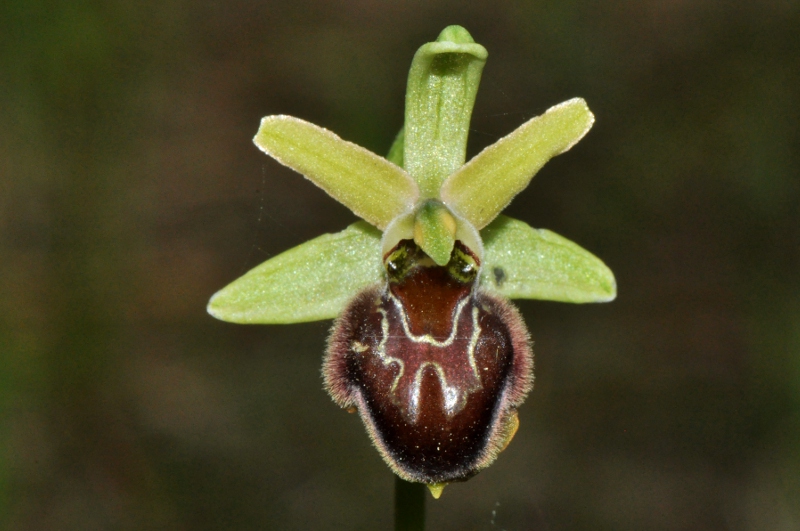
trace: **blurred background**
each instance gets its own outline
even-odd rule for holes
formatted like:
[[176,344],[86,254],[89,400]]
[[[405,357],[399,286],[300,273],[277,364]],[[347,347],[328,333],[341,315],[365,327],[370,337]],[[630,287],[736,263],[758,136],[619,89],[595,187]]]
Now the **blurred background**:
[[592,132],[570,152],[550,162],[510,207],[507,214],[564,235],[600,256],[618,276],[619,298],[611,304],[578,306],[536,301],[518,302],[535,340],[536,386],[520,413],[522,429],[495,465],[427,505],[430,530],[799,530],[800,524],[800,4],[791,0],[747,2],[680,1],[367,1],[3,0],[0,17],[0,529],[21,530],[387,529],[391,526],[393,479],[356,418],[337,408],[323,390],[319,369],[330,322],[285,326],[238,326],[215,321],[204,312],[209,295],[263,260],[321,233],[341,230],[356,218],[307,181],[261,154],[250,142],[264,114],[289,114],[314,122],[378,153],[385,153],[402,122],[405,79],[414,51],[449,24],[462,24],[490,52],[472,122],[471,155],[561,100],[582,96],[598,118]]

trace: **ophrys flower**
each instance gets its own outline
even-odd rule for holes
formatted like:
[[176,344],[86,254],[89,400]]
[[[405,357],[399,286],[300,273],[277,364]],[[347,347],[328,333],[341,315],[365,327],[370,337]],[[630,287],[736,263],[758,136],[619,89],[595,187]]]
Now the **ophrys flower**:
[[418,51],[411,66],[406,97],[405,125],[385,159],[312,124],[289,116],[264,117],[254,141],[261,150],[311,180],[364,219],[335,234],[326,234],[266,261],[213,296],[207,309],[215,317],[236,323],[292,323],[336,317],[324,364],[325,384],[333,399],[343,407],[357,409],[375,445],[394,472],[406,480],[436,485],[466,479],[491,463],[512,438],[518,426],[517,409],[532,386],[532,356],[525,324],[507,298],[530,298],[582,303],[613,300],[617,292],[613,274],[598,258],[564,238],[499,214],[547,160],[571,148],[591,128],[594,118],[583,99],[571,99],[532,119],[464,164],[472,108],[487,53],[463,28],[452,25]]

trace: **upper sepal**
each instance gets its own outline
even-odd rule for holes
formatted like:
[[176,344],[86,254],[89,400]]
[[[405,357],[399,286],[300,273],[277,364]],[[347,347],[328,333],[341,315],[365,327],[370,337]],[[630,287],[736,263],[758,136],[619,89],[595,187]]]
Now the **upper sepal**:
[[512,299],[516,298],[539,299],[574,303],[605,302],[613,300],[616,296],[616,283],[613,273],[601,260],[575,243],[552,232],[542,229],[533,229],[525,223],[505,216],[499,216],[481,232],[484,246],[484,260],[481,271],[481,286]]
[[464,164],[471,115],[482,72],[488,53],[484,47],[474,42],[467,30],[459,26],[449,26],[443,30],[435,42],[428,43],[419,48],[414,57],[409,74],[406,94],[405,125],[404,168],[418,183],[423,198],[437,198],[442,181]]
[[208,303],[208,312],[218,319],[230,322],[248,324],[286,324],[334,318],[343,310],[355,293],[385,278],[381,257],[381,233],[361,220],[336,234],[325,234],[282,253],[256,267],[215,294]]

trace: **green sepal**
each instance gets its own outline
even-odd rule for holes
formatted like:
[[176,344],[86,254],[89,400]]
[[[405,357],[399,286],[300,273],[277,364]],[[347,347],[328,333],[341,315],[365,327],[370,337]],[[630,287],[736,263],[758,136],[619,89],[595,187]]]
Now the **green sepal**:
[[314,321],[336,317],[359,290],[385,278],[381,257],[381,232],[360,220],[338,233],[323,235],[282,253],[256,267],[215,294],[208,304],[208,313],[221,320],[245,324],[282,324]]
[[406,94],[404,168],[418,183],[423,198],[436,198],[443,181],[464,164],[470,119],[482,72],[488,53],[484,47],[476,43],[463,27],[451,26],[442,31],[436,42],[424,44],[415,54],[409,74]]
[[253,141],[260,149],[280,162],[305,176],[360,217],[382,230],[398,215],[413,208],[419,197],[419,191],[415,182],[402,168],[355,144],[345,141],[330,131],[305,121],[289,116],[269,116],[262,119],[260,128]]
[[387,160],[401,168],[405,167],[404,166],[405,131],[406,130],[402,126],[391,146],[386,157]]
[[500,215],[481,232],[484,246],[484,261],[481,265],[480,285],[511,299],[519,298],[548,300],[574,303],[605,302],[613,300],[616,296],[616,283],[613,273],[600,259],[573,242],[548,230],[531,228],[524,222]]
[[551,158],[568,150],[586,134],[593,124],[594,117],[583,99],[576,98],[552,107],[542,115],[532,119],[484,150],[453,174],[443,183],[440,197],[444,203],[469,221],[479,230],[486,226],[509,204],[513,197],[526,188],[537,171]]

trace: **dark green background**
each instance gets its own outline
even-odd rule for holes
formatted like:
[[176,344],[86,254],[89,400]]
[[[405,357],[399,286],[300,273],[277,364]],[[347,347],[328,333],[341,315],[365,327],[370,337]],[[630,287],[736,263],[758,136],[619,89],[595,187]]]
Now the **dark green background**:
[[796,1],[727,2],[699,1],[384,2],[370,1],[4,1],[0,5],[0,357],[0,528],[14,530],[388,529],[391,522],[392,477],[355,417],[337,409],[323,391],[319,370],[329,323],[244,328],[215,321],[204,310],[209,295],[260,261],[323,232],[339,231],[355,218],[313,185],[262,155],[250,142],[262,115],[284,113],[307,119],[382,154],[402,122],[405,77],[414,51],[448,24],[463,24],[490,52],[474,114],[471,154],[552,105],[581,95],[598,118],[590,134],[569,153],[550,162],[508,209],[508,214],[573,239],[602,258],[616,272],[620,297],[612,304],[576,306],[530,300],[519,303],[535,340],[537,386],[521,411],[521,430],[496,464],[467,483],[450,486],[427,510],[432,530],[800,530],[800,7]]

